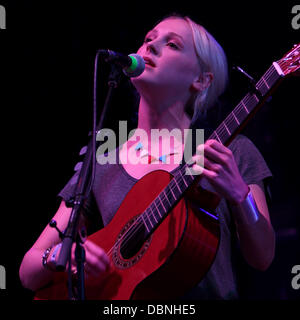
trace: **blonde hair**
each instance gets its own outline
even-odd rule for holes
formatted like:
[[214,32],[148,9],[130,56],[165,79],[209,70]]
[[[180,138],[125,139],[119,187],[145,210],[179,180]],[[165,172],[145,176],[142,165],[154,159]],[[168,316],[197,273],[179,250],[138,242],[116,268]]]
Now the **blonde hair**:
[[165,16],[156,23],[157,24],[167,19],[182,19],[186,21],[191,28],[195,51],[198,59],[203,76],[206,73],[212,73],[213,78],[209,86],[192,97],[186,106],[186,112],[191,117],[193,122],[198,118],[201,113],[205,114],[208,109],[214,106],[218,98],[226,89],[228,81],[228,66],[226,54],[221,46],[211,34],[202,26],[198,24],[188,17],[175,12]]
[[[202,26],[196,23],[188,17],[180,17],[186,21],[187,21],[192,31],[194,44],[196,53],[199,60],[200,66],[203,73],[208,72],[212,73],[213,77],[212,81],[209,86],[194,97],[193,104],[193,113],[192,120],[196,120],[201,112],[205,112],[216,103],[219,96],[225,91],[228,80],[228,68],[227,59],[224,51],[220,45],[210,33]],[[174,15],[169,18],[179,18],[178,16]]]

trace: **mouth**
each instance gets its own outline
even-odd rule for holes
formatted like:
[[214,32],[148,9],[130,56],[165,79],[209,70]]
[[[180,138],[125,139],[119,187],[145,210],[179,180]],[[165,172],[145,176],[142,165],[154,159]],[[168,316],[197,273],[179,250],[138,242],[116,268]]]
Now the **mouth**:
[[153,67],[157,67],[156,66],[154,62],[151,58],[147,57],[144,56],[143,58],[145,62],[145,66],[146,65]]

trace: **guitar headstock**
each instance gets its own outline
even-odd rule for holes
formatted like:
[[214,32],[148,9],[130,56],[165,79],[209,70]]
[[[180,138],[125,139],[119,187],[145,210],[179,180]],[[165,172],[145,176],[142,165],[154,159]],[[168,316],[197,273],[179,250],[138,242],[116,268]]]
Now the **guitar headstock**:
[[281,59],[277,61],[279,65],[285,76],[291,75],[295,75],[299,76],[300,74],[300,43],[295,45],[294,45],[293,49],[292,49]]

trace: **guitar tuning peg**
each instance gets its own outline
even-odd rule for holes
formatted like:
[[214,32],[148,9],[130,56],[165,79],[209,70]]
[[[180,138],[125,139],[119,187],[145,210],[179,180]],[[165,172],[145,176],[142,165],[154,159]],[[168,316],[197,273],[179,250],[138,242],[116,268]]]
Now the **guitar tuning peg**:
[[79,171],[81,168],[83,163],[81,162],[79,162],[75,165],[74,170],[75,171]]
[[82,147],[79,153],[80,156],[85,154],[87,150],[87,146],[83,146],[85,147]]

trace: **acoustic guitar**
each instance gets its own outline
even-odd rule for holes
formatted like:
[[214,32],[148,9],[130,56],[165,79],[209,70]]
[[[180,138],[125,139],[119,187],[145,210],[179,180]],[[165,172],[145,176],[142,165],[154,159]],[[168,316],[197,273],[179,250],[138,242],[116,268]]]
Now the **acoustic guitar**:
[[[174,299],[179,297],[199,283],[209,269],[215,258],[220,238],[219,221],[217,216],[211,213],[217,207],[219,200],[215,195],[198,187],[199,176],[192,175],[190,165],[184,164],[173,177],[169,172],[161,170],[154,171],[146,175],[137,182],[126,196],[111,222],[107,226],[87,238],[104,249],[111,258],[112,264],[110,272],[104,277],[98,279],[90,277],[86,279],[86,299],[120,300],[135,299]],[[249,92],[211,135],[208,139],[215,139],[227,147],[234,138],[264,103],[283,78],[293,74],[299,73],[300,61],[300,44],[297,44],[281,60],[274,62],[266,72],[255,85],[256,89]],[[68,299],[67,274],[59,271],[51,283],[37,292],[35,299]]]

